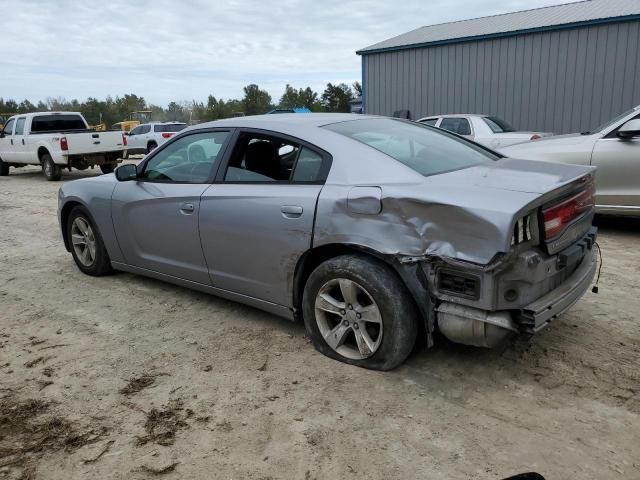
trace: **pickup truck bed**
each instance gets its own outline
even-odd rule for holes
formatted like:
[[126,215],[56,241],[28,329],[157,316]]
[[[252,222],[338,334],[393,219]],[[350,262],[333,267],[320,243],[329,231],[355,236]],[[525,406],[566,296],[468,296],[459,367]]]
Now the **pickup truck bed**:
[[47,180],[59,180],[63,168],[83,170],[98,165],[104,173],[112,172],[122,157],[126,145],[121,132],[113,131],[98,132],[89,128],[81,114],[72,112],[45,112],[19,115],[12,117],[7,123],[0,137],[0,175],[8,175],[10,166],[17,168],[27,165],[41,165]]

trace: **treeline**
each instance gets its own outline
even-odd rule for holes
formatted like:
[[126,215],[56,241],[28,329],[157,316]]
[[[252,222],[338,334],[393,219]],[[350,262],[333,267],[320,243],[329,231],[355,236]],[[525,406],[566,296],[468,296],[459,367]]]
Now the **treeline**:
[[328,83],[323,93],[319,94],[309,87],[296,89],[287,83],[284,93],[278,103],[274,103],[270,94],[255,84],[245,85],[243,98],[226,100],[209,95],[206,102],[193,101],[171,102],[164,108],[160,106],[147,103],[144,97],[131,94],[113,98],[109,96],[104,100],[91,97],[82,102],[76,99],[70,101],[63,98],[48,98],[35,104],[26,99],[19,103],[13,100],[0,98],[0,114],[27,113],[37,111],[80,111],[91,125],[96,125],[102,122],[109,126],[120,121],[129,119],[131,112],[151,109],[153,121],[181,121],[187,123],[209,121],[233,116],[263,114],[275,108],[305,107],[315,112],[350,112],[350,101],[361,94],[361,86],[357,81],[351,86],[343,83],[335,84]]

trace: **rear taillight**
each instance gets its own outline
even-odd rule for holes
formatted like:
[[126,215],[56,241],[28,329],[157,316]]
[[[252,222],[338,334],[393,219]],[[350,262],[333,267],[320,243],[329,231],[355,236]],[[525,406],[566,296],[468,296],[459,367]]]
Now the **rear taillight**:
[[68,151],[68,145],[67,138],[63,136],[63,137],[60,138],[60,149],[63,151]]
[[535,134],[530,137],[531,142],[532,141],[537,140],[543,137],[539,136],[541,135]]
[[122,137],[123,142],[123,146],[127,146],[127,140],[126,135],[123,134]]
[[165,132],[163,134],[162,132],[162,137],[165,138],[170,138],[173,134],[174,133]]
[[586,212],[590,211],[594,208],[595,204],[594,194],[595,190],[593,183],[590,183],[586,189],[562,202],[558,204],[545,209],[542,212],[545,236],[547,240],[555,237],[562,233],[572,221],[581,216]]

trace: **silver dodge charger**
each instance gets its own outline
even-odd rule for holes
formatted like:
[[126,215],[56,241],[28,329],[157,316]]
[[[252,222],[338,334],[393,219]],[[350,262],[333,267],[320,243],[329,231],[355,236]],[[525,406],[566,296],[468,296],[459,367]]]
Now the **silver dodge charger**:
[[447,131],[398,119],[352,114],[283,114],[226,119],[190,127],[154,151],[138,164],[124,164],[111,174],[68,182],[60,188],[58,214],[65,245],[82,273],[98,276],[118,270],[141,274],[241,302],[293,320],[302,319],[316,348],[331,358],[367,368],[389,370],[407,359],[419,335],[426,335],[426,344],[431,347],[437,330],[453,342],[492,348],[515,334],[528,336],[538,331],[578,301],[591,284],[596,267],[594,213],[594,169],[590,167],[510,159]]

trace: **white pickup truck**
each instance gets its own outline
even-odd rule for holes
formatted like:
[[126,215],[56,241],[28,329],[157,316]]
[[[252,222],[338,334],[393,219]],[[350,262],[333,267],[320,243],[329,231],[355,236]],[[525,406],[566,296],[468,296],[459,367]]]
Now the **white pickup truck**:
[[83,116],[76,112],[40,112],[16,115],[9,119],[0,133],[0,176],[9,175],[9,167],[22,167],[28,165],[40,165],[47,180],[60,180],[63,168],[83,170],[98,165],[103,173],[112,173],[120,160],[127,143],[121,132],[111,131],[98,132],[90,129]]

